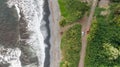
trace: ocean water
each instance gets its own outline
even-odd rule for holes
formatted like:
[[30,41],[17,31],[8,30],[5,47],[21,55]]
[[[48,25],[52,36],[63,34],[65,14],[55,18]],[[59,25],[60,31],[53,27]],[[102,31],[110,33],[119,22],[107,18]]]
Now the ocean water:
[[[9,8],[13,8],[12,7],[14,4],[17,8],[16,9],[18,13],[18,14],[23,13],[24,15],[24,20],[25,20],[27,24],[26,29],[26,33],[29,34],[29,39],[28,37],[25,41],[27,44],[28,45],[33,48],[31,49],[35,51],[32,51],[35,53],[38,59],[38,66],[34,66],[34,63],[32,66],[32,64],[24,66],[25,67],[44,67],[45,55],[45,46],[46,48],[44,41],[47,34],[48,33],[44,33],[44,34],[43,36],[42,32],[40,28],[42,23],[43,14],[43,10],[44,0],[8,0],[7,5],[8,3]],[[18,20],[23,16],[18,15]],[[22,65],[20,66],[13,66],[16,67],[22,67]]]

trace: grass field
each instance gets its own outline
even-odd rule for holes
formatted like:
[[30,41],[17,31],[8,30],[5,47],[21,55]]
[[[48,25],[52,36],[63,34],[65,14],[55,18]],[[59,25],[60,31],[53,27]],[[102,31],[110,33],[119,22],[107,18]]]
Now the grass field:
[[61,46],[62,54],[62,58],[61,62],[60,67],[77,67],[79,62],[80,53],[81,43],[81,25],[78,25],[78,24],[74,26],[64,33],[62,39]]
[[85,12],[87,12],[89,8],[87,4],[87,3],[80,2],[80,0],[58,0],[59,2],[61,12],[62,18],[60,24],[62,26],[63,26],[74,23],[76,21],[77,21],[84,16]]
[[[81,43],[81,25],[78,24],[72,27],[67,31],[64,33],[63,34],[61,44],[62,60],[61,59],[60,67],[77,67],[79,62],[80,57]],[[89,8],[87,4],[87,3],[80,2],[80,0],[57,0],[59,1],[60,11],[61,9],[61,14],[62,18],[59,24],[60,24],[61,27],[68,26],[66,25],[73,24],[77,21],[81,19],[88,10]]]

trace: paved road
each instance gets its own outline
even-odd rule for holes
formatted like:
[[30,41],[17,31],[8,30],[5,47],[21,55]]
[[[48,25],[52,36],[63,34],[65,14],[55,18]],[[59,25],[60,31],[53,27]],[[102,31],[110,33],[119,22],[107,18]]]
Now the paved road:
[[78,67],[84,67],[84,62],[86,53],[87,41],[87,30],[90,28],[92,20],[94,13],[95,9],[97,5],[98,0],[93,0],[93,5],[92,3],[90,14],[88,18],[87,22],[83,23],[82,26],[82,31],[86,32],[85,33],[84,37],[83,35],[82,38],[82,46],[80,55],[80,59]]

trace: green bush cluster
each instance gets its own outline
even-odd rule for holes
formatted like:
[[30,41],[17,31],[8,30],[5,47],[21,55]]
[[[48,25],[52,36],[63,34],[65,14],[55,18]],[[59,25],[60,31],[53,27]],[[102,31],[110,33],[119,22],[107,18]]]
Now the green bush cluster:
[[113,20],[112,21],[116,24],[120,26],[120,5],[116,4],[113,4],[111,8],[111,10],[115,10],[111,12],[114,14],[112,14],[113,18]]
[[103,46],[103,52],[104,50],[103,55],[107,58],[105,59],[111,60],[115,60],[119,57],[120,53],[119,49],[118,49],[111,44],[107,43],[104,43]]
[[81,25],[78,24],[74,26],[67,31],[66,30],[65,34],[63,34],[61,45],[62,57],[62,58],[61,62],[60,67],[77,67],[79,62],[80,53],[81,45]]
[[112,2],[120,2],[120,0],[109,0]]
[[[115,11],[120,9],[116,8],[115,7],[116,7],[120,4],[118,4],[115,6],[115,4],[113,8],[113,6],[109,9],[112,9],[110,14],[108,15],[110,16],[103,16],[96,14],[95,14],[96,18],[94,18],[93,23],[91,27],[90,34],[88,36],[88,44],[86,57],[85,62],[85,67],[120,67],[120,53],[119,55],[120,51],[120,25],[119,20],[120,18],[115,18],[119,16],[120,16],[120,14],[115,14]],[[94,12],[96,13],[98,12]]]
[[59,2],[61,13],[61,14],[63,18],[61,20],[60,25],[62,26],[66,26],[64,25],[70,24],[76,21],[81,18],[82,18],[86,11],[88,11],[89,7],[88,7],[87,3],[84,3],[79,0],[58,0]]

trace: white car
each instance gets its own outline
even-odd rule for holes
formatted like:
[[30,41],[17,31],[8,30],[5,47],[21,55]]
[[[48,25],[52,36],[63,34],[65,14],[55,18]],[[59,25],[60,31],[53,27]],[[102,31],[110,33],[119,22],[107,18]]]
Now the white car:
[[82,36],[86,35],[84,34],[86,33],[82,31]]

